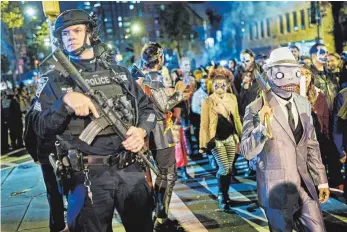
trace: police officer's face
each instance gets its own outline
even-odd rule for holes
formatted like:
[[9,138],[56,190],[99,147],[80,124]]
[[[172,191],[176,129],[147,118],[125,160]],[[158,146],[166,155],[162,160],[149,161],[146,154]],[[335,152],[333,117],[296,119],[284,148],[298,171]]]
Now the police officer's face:
[[[64,29],[62,32],[62,39],[64,46],[68,52],[71,52],[83,46],[85,35],[87,32],[87,30],[86,25],[82,24],[77,24],[79,25],[73,25]],[[87,36],[86,44],[87,42],[88,46],[90,43],[89,36]]]

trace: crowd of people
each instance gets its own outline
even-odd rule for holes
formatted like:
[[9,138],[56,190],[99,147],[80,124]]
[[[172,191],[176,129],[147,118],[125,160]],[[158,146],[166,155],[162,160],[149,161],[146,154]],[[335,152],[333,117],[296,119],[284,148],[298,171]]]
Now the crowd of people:
[[[228,211],[232,205],[228,192],[230,183],[235,173],[234,165],[238,154],[250,159],[250,167],[262,165],[250,146],[259,139],[249,128],[252,109],[261,98],[266,102],[259,79],[263,78],[269,82],[274,90],[290,92],[289,98],[285,93],[281,100],[290,101],[292,92],[297,94],[294,100],[306,105],[304,98],[310,102],[309,117],[313,119],[312,124],[319,143],[320,156],[314,165],[319,166],[321,158],[325,167],[323,177],[327,169],[328,183],[322,178],[318,183],[322,189],[334,188],[347,196],[347,186],[341,171],[346,162],[347,121],[347,65],[346,54],[329,53],[324,43],[316,43],[310,50],[310,56],[301,56],[297,46],[289,46],[290,52],[285,59],[278,63],[263,54],[256,55],[249,49],[245,49],[240,53],[239,62],[231,58],[225,67],[216,61],[191,71],[191,61],[189,57],[181,57],[178,69],[168,70],[164,65],[163,49],[159,43],[147,43],[141,52],[142,75],[132,76],[128,70],[120,66],[99,61],[91,46],[98,42],[95,27],[95,21],[85,12],[79,10],[65,11],[57,18],[54,34],[74,65],[79,68],[92,87],[104,93],[104,98],[116,100],[122,94],[126,96],[123,106],[136,105],[135,110],[126,110],[125,124],[132,125],[127,132],[123,142],[106,126],[90,144],[80,140],[86,126],[92,120],[88,117],[91,111],[95,120],[101,117],[88,97],[75,90],[76,86],[67,81],[55,70],[45,75],[45,82],[39,86],[36,95],[37,99],[27,120],[32,120],[33,130],[38,136],[38,154],[44,176],[52,176],[53,170],[45,165],[48,155],[54,148],[56,137],[68,152],[74,172],[70,189],[68,215],[68,226],[71,231],[81,231],[87,228],[91,231],[110,231],[114,207],[118,210],[127,231],[152,231],[150,191],[154,193],[156,203],[154,225],[155,231],[166,231],[168,224],[168,211],[173,188],[178,177],[184,180],[192,178],[187,172],[188,159],[200,159],[207,156],[212,168],[217,169],[218,189],[218,207]],[[21,87],[14,94],[9,90],[2,94],[2,128],[9,128],[12,149],[22,147],[23,116],[33,101],[33,88]],[[148,170],[144,176],[133,154],[141,150],[146,139],[160,172],[153,185]],[[303,130],[311,123],[308,119],[293,116],[290,109],[287,115],[293,139],[298,146]],[[65,228],[64,220],[54,210],[58,201],[49,198],[51,211],[50,228],[56,232]],[[300,80],[300,85],[276,85],[277,80],[287,79],[288,72]],[[59,199],[63,196],[47,187],[47,194]],[[58,186],[52,178],[45,178],[46,186]],[[265,123],[265,112],[261,109],[258,121]],[[2,141],[2,149],[10,148],[7,141]],[[271,208],[267,208],[266,215],[276,214]],[[329,197],[329,190],[324,190],[325,197]],[[83,222],[84,217],[89,218],[87,225]],[[103,82],[90,81],[102,78]],[[327,201],[321,194],[319,200]],[[265,152],[272,153],[267,147]],[[79,160],[83,156],[88,159]],[[103,78],[109,75],[113,78]],[[251,141],[249,136],[255,136]],[[81,197],[86,201],[80,202]]]
[[10,88],[5,89],[1,91],[1,130],[1,154],[5,154],[9,151],[19,149],[24,147],[22,138],[23,132],[23,119],[25,114],[31,105],[35,96],[36,89],[36,85],[30,85],[26,86],[22,83],[14,89]]
[[[259,59],[250,49],[246,49],[241,52],[239,65],[234,59],[230,59],[227,68],[216,64],[189,71],[189,58],[182,58],[180,69],[170,71],[172,83],[182,80],[191,88],[185,91],[189,94],[185,103],[192,107],[180,107],[180,121],[175,121],[174,125],[180,125],[181,133],[175,133],[180,137],[176,146],[176,157],[178,168],[184,167],[181,153],[186,154],[194,160],[196,153],[191,148],[195,147],[191,135],[199,140],[200,153],[208,153],[211,166],[215,167],[215,159],[219,168],[217,175],[221,173],[232,173],[232,164],[222,164],[222,161],[234,163],[234,145],[230,150],[230,159],[222,158],[205,143],[216,136],[216,131],[223,130],[223,126],[216,125],[218,119],[213,112],[217,112],[218,115],[223,115],[223,109],[237,108],[233,113],[234,129],[236,145],[240,138],[239,123],[242,123],[247,106],[259,97],[259,91],[260,87],[255,76],[263,74],[264,55],[258,55]],[[317,43],[310,50],[310,57],[305,56],[299,57],[299,48],[295,46],[289,47],[294,56],[301,65],[300,74],[306,85],[301,88],[306,97],[310,101],[315,128],[320,147],[323,162],[327,169],[330,186],[340,191],[344,191],[343,177],[341,171],[346,161],[346,153],[342,143],[346,141],[346,135],[343,140],[341,136],[346,125],[339,123],[338,114],[344,102],[343,98],[346,87],[347,77],[346,54],[329,53],[325,45]],[[214,105],[220,105],[214,96],[216,95],[215,86],[225,86],[225,90],[232,95],[224,104],[225,107],[213,109]],[[295,92],[300,93],[300,89],[296,88]],[[220,77],[225,80],[220,83]],[[181,176],[187,179],[187,174]],[[222,124],[226,129],[228,125]],[[224,153],[221,157],[227,157]],[[223,149],[228,148],[227,144]],[[192,127],[188,121],[192,122]]]

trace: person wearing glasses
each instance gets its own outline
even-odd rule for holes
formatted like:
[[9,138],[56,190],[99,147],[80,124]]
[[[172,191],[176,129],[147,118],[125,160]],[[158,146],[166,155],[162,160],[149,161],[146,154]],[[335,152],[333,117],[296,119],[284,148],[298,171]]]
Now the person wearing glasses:
[[200,131],[200,148],[201,152],[211,150],[213,155],[217,162],[218,166],[217,178],[218,180],[218,208],[226,210],[230,209],[231,200],[229,198],[228,192],[231,179],[232,168],[234,161],[237,148],[242,131],[242,126],[238,110],[238,106],[236,96],[231,93],[226,93],[229,87],[229,79],[232,74],[228,69],[217,69],[210,72],[209,77],[212,80],[214,92],[202,103]]
[[310,67],[315,77],[314,79],[314,83],[316,87],[322,90],[324,94],[326,94],[328,100],[328,104],[330,112],[332,111],[333,107],[333,102],[335,97],[339,91],[340,87],[337,79],[330,75],[327,69],[328,53],[327,47],[324,44],[318,43],[312,46],[309,52],[312,60],[312,64]]

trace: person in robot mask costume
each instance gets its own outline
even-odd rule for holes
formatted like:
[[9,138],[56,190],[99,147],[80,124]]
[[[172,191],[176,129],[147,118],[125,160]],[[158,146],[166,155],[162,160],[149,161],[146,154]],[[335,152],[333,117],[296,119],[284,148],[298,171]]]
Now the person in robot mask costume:
[[83,94],[81,90],[70,77],[64,77],[60,71],[54,69],[42,75],[37,93],[38,100],[36,108],[41,110],[33,123],[34,129],[38,136],[43,138],[55,135],[70,159],[72,170],[72,185],[69,193],[67,219],[69,231],[112,231],[112,220],[115,207],[120,215],[126,231],[136,232],[140,231],[153,232],[152,216],[153,200],[142,169],[135,155],[144,145],[144,140],[155,127],[156,119],[152,103],[139,86],[135,83],[127,69],[110,62],[106,62],[96,55],[94,48],[100,42],[97,38],[97,25],[95,20],[82,10],[66,10],[57,17],[54,34],[57,40],[57,45],[67,53],[72,64],[79,70],[84,79],[92,88],[102,91],[110,104],[115,108],[122,101],[121,110],[126,117],[123,117],[124,123],[129,126],[126,136],[126,140],[122,141],[110,126],[102,130],[94,139],[90,145],[82,141],[79,137],[90,122],[94,119],[99,117],[99,113],[90,98]]
[[[268,61],[264,66],[268,83],[273,90],[267,93],[268,105],[264,103],[262,98],[258,98],[246,108],[241,145],[241,153],[249,160],[257,156],[257,175],[258,197],[259,204],[265,211],[271,231],[291,231],[295,229],[299,231],[325,231],[322,214],[319,203],[327,202],[330,194],[324,165],[322,164],[320,152],[312,120],[310,103],[307,99],[293,92],[299,87],[300,77],[299,65],[287,46],[273,50]],[[272,136],[267,133],[266,127],[270,127]],[[318,197],[315,186],[320,190]],[[271,118],[266,121],[266,114]]]
[[171,197],[177,176],[175,156],[175,144],[170,126],[165,120],[165,114],[171,110],[175,106],[184,100],[183,93],[187,86],[180,80],[176,85],[174,94],[169,94],[168,90],[164,85],[164,77],[160,71],[164,63],[164,56],[162,47],[158,43],[150,42],[143,46],[141,54],[143,66],[143,70],[145,74],[141,84],[144,91],[150,98],[154,104],[154,108],[157,120],[156,126],[149,136],[149,148],[150,148],[161,173],[156,179],[154,187],[154,190],[156,198],[156,203],[154,231],[167,231],[170,227],[170,220],[168,220],[168,211]]

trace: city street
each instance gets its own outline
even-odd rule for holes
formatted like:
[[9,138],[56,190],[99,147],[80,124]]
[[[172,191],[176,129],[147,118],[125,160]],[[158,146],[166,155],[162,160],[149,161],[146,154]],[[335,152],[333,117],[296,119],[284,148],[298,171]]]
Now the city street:
[[[229,192],[231,199],[235,202],[231,212],[225,212],[218,210],[216,201],[217,195],[217,181],[215,177],[215,171],[211,170],[210,166],[207,159],[195,161],[189,161],[188,166],[188,172],[192,179],[187,181],[177,181],[170,208],[170,217],[177,225],[176,231],[195,231],[199,232],[210,231],[229,231],[242,232],[269,231],[267,221],[263,213],[257,205],[256,184],[254,177],[250,178],[244,178],[242,174],[242,169],[245,165],[245,160],[239,159],[236,165],[239,172],[237,177],[237,182],[232,183]],[[24,149],[2,156],[1,171],[1,231],[7,232],[14,231],[28,231],[37,232],[49,231],[48,225],[49,215],[49,211],[42,174],[39,166],[31,161]],[[325,224],[328,232],[334,232],[347,231],[347,206],[337,195],[333,194],[328,203],[322,205]],[[114,220],[114,231],[124,231],[116,212]]]

